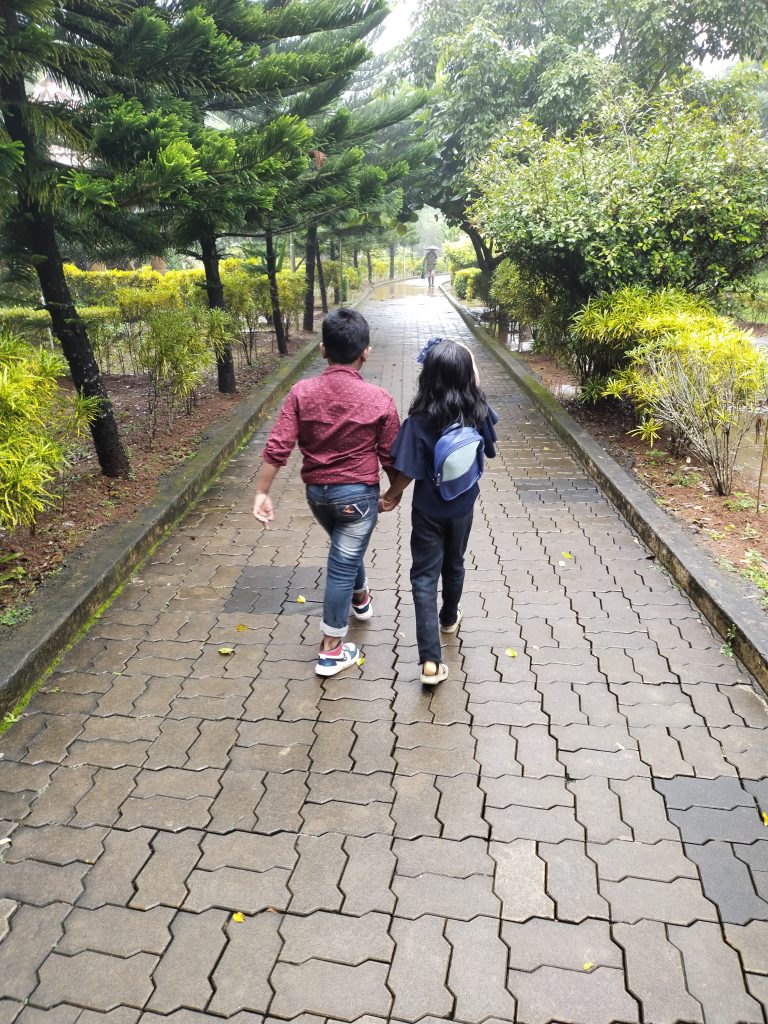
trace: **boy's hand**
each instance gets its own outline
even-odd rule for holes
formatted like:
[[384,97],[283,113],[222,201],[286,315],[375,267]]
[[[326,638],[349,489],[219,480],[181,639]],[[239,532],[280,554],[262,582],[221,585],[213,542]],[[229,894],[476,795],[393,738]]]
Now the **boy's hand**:
[[392,497],[387,494],[385,494],[380,497],[379,504],[379,512],[382,513],[391,512],[397,507],[400,502],[402,495],[398,495],[397,497]]
[[272,500],[268,494],[261,492],[257,492],[254,501],[253,513],[256,519],[268,527],[270,522],[274,520],[274,510]]

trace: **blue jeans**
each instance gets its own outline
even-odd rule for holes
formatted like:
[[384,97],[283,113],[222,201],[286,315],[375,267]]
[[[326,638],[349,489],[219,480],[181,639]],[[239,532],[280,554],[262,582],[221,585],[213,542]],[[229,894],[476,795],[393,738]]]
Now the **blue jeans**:
[[[412,565],[410,575],[415,613],[417,640],[420,662],[431,661],[439,664],[441,660],[440,624],[449,625],[456,621],[465,576],[464,559],[473,519],[473,510],[463,516],[448,520],[434,519],[413,507],[411,542]],[[442,607],[438,618],[437,599],[438,581],[442,576]]]
[[352,594],[366,589],[366,576],[363,559],[378,516],[379,485],[355,484],[317,485],[311,484],[306,489],[307,500],[316,519],[329,535],[331,542],[328,558],[321,631],[327,636],[344,637],[347,633]]

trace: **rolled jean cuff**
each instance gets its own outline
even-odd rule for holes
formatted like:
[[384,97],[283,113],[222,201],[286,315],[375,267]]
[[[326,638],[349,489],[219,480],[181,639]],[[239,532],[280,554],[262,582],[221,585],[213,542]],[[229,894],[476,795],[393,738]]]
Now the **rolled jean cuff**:
[[320,625],[320,630],[323,635],[342,638],[345,637],[348,631],[348,625],[346,624],[340,627],[329,626],[323,621]]

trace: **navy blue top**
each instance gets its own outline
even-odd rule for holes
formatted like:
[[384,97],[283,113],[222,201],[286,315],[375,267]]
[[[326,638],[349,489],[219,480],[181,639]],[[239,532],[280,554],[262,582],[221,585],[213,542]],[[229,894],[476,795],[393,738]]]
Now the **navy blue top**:
[[[432,427],[426,417],[419,415],[407,417],[403,422],[392,449],[392,455],[396,469],[414,480],[413,506],[424,514],[436,519],[450,519],[462,516],[470,512],[479,493],[479,484],[475,485],[463,494],[451,501],[445,501],[433,483],[434,471],[434,449],[441,432]],[[488,414],[478,429],[484,440],[484,452],[480,454],[482,468],[483,454],[491,459],[496,453],[495,445],[497,438],[494,426],[498,421],[498,416],[490,406]]]

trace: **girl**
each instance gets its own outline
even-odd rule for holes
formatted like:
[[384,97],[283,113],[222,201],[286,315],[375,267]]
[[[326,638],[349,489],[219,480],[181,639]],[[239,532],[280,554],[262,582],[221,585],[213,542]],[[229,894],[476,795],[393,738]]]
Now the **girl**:
[[[382,512],[394,510],[411,479],[416,481],[413,496],[411,546],[412,560],[411,577],[422,685],[437,685],[448,676],[448,668],[441,660],[440,632],[452,634],[457,632],[462,614],[460,602],[464,579],[464,556],[472,523],[474,504],[479,493],[478,483],[451,501],[444,500],[434,482],[435,445],[445,429],[456,424],[475,428],[483,439],[485,456],[494,457],[498,416],[489,406],[481,388],[474,358],[466,346],[448,339],[432,338],[417,358],[422,364],[417,393],[410,407],[408,418],[403,422],[392,450],[394,466],[398,473],[379,503]],[[442,605],[438,617],[437,586],[440,576],[442,580]]]

